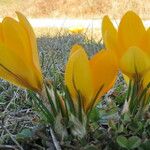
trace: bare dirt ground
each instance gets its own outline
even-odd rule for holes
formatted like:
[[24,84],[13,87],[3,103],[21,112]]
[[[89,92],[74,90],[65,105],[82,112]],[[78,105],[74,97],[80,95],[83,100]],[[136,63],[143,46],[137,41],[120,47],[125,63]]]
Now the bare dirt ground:
[[14,16],[15,12],[15,11],[19,11],[23,12],[26,16],[33,17],[54,17],[63,18],[67,17],[76,18],[100,18],[106,14],[116,19],[121,17],[127,10],[132,10],[136,12],[144,19],[150,19],[150,0],[0,0],[0,16],[2,17],[7,15],[12,16]]

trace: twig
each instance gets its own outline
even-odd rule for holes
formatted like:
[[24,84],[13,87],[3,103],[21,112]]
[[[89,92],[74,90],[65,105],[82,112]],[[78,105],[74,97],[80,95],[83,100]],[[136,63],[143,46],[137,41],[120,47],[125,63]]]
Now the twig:
[[8,150],[12,149],[17,150],[16,146],[8,145],[0,145],[0,149],[2,150],[3,148],[3,150],[10,149]]
[[74,150],[78,149],[76,147],[71,145],[64,144],[62,145],[64,149],[65,148]]
[[20,116],[24,114],[33,114],[33,113],[30,108],[28,109],[23,109],[19,111],[15,112],[12,112],[8,114],[11,116]]
[[39,150],[45,150],[45,148],[35,143],[31,145],[33,146],[31,147],[33,147]]
[[53,130],[50,128],[50,132],[52,139],[53,142],[56,149],[57,150],[62,150],[59,143],[54,134]]

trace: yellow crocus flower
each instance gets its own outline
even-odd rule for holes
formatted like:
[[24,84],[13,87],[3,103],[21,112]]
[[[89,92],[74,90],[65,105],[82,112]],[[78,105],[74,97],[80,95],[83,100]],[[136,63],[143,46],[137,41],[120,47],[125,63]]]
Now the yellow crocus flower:
[[106,48],[115,52],[117,56],[119,65],[122,72],[128,76],[128,77],[133,78],[138,74],[138,76],[143,76],[149,69],[150,71],[150,29],[146,30],[141,20],[138,15],[137,15],[132,11],[128,11],[122,18],[117,31],[113,25],[108,16],[103,17],[102,28],[102,35]]
[[43,82],[41,70],[39,62],[39,58],[38,53],[36,39],[35,35],[31,26],[27,19],[19,12],[17,12],[18,20],[17,22],[15,19],[9,17],[5,17],[0,24],[0,77],[18,86],[25,88],[30,89],[34,91],[39,92],[42,90],[42,86]]
[[105,94],[114,84],[118,71],[117,61],[115,55],[112,51],[106,50],[102,50],[96,54],[89,60],[87,55],[85,51],[82,46],[78,45],[74,45],[71,50],[69,58],[66,66],[65,75],[65,83],[69,90],[74,101],[74,103],[77,103],[77,97],[78,99],[77,91],[81,94],[82,98],[83,108],[85,112],[88,112],[100,88],[103,87],[96,99],[96,103],[98,102],[99,98]]
[[69,32],[75,34],[80,34],[84,32],[85,30],[83,27],[79,26],[74,26],[76,27],[71,27],[69,28]]

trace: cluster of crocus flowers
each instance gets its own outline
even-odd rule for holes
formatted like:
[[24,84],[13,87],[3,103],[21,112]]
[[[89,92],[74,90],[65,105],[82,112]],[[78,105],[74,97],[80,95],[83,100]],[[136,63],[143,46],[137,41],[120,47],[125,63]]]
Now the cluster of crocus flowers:
[[139,79],[143,81],[143,86],[146,87],[150,81],[150,28],[146,29],[145,28],[141,20],[138,15],[131,11],[128,11],[122,18],[117,30],[113,25],[108,16],[103,17],[102,28],[102,33],[103,39],[106,49],[111,50],[115,52],[118,59],[118,63],[120,68],[124,74],[128,76],[131,79],[136,80],[136,77],[141,78]]
[[81,96],[81,98],[83,106],[84,112],[87,113],[91,107],[97,103],[100,97],[104,95],[114,84],[118,72],[118,68],[117,61],[115,55],[112,51],[106,50],[102,50],[97,53],[90,59],[88,59],[88,57],[85,51],[82,46],[78,45],[74,45],[71,50],[69,58],[66,66],[65,75],[65,83],[67,86],[69,90],[75,104],[77,104],[78,100],[78,92]]
[[21,13],[17,12],[18,20],[18,21],[14,20],[14,19],[9,17],[5,17],[0,24],[0,77],[18,86],[25,88],[30,89],[34,91],[39,92],[42,90],[42,85],[43,83],[41,70],[39,62],[39,58],[37,48],[36,40],[35,35],[31,26],[27,20]]

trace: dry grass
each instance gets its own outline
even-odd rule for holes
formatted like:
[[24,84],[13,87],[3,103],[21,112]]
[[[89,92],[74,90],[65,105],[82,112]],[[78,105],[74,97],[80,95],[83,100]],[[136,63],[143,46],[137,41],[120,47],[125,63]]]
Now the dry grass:
[[89,18],[100,18],[105,14],[109,15],[113,18],[119,18],[128,10],[132,10],[136,12],[144,19],[150,19],[150,1],[148,0],[56,0],[5,0],[1,0],[0,3],[0,16],[4,16],[8,15],[10,16],[14,16],[14,12],[17,10],[23,12],[26,16],[37,17],[58,17]]

